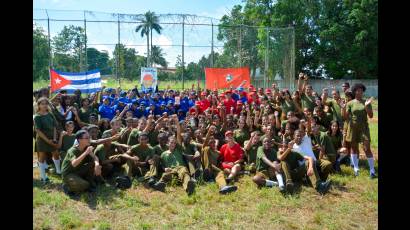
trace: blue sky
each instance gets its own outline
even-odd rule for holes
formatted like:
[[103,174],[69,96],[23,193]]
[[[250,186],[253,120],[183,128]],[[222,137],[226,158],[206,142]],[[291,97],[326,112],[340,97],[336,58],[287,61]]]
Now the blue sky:
[[[113,13],[136,14],[142,14],[149,10],[156,12],[157,14],[178,13],[192,14],[217,18],[229,13],[230,9],[237,4],[242,4],[241,0],[208,0],[204,1],[196,0],[171,0],[167,1],[163,0],[147,0],[143,1],[135,0],[71,0],[33,0],[33,9],[68,10],[83,10]],[[87,23],[87,28],[88,44],[97,44],[88,46],[102,50],[106,50],[111,54],[115,45],[109,45],[117,42],[117,25],[112,23]],[[170,66],[174,66],[178,54],[181,54],[181,47],[173,46],[182,44],[182,32],[181,25],[163,25],[164,29],[161,35],[154,34],[153,39],[153,43],[161,46],[166,54],[165,56]],[[185,45],[211,45],[211,27],[205,26],[185,26]],[[129,45],[143,55],[146,51],[146,37],[142,38],[134,30],[136,24],[121,24],[121,43]],[[202,56],[210,53],[210,48],[202,47],[185,47],[185,62],[196,61]],[[81,12],[61,12],[49,12],[50,18],[69,19],[83,19]],[[63,27],[70,24],[83,26],[82,22],[50,22],[50,32],[52,37],[58,33]],[[34,19],[45,18],[44,12],[33,10]],[[214,28],[214,45],[221,46],[222,44],[216,41],[217,28]],[[45,21],[41,22],[37,21],[47,32],[47,25]],[[94,19],[97,20],[107,19],[101,15],[97,14]],[[215,51],[222,51],[222,48],[216,46]]]

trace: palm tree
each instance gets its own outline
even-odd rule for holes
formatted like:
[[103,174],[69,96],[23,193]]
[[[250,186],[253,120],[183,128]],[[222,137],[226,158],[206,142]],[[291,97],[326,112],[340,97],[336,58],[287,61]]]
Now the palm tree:
[[163,52],[162,48],[161,48],[158,46],[152,46],[151,53],[151,60],[153,64],[157,64],[161,65],[161,66],[166,68],[167,67],[167,63],[164,57],[162,56],[164,55]]
[[149,11],[144,14],[144,18],[142,20],[141,24],[137,26],[135,31],[137,32],[141,31],[141,36],[142,38],[145,34],[147,38],[147,66],[150,66],[150,55],[151,57],[150,46],[149,41],[150,41],[149,37],[151,36],[151,50],[152,48],[152,30],[155,30],[159,35],[161,32],[162,28],[159,24],[159,19],[157,15],[156,16],[154,12]]

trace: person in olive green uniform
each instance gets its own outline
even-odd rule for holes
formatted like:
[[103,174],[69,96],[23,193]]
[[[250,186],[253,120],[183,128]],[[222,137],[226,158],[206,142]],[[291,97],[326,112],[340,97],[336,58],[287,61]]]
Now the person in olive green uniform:
[[81,100],[81,107],[78,111],[78,115],[81,121],[85,123],[90,123],[90,121],[89,119],[91,114],[96,113],[98,113],[98,110],[90,106],[90,101],[88,98],[84,98],[82,99]]
[[[161,178],[153,187],[158,190],[164,191],[166,185],[165,183],[170,181],[174,175],[178,177],[179,181],[182,181],[184,190],[190,195],[194,192],[195,186],[195,182],[191,178],[188,171],[187,166],[184,160],[183,150],[181,146],[177,145],[177,141],[175,137],[171,135],[168,142],[169,149],[161,154],[161,162],[164,169],[164,173],[162,174]],[[176,124],[179,124],[177,115],[173,115],[173,118]],[[177,125],[177,129],[181,129],[179,125]]]
[[133,128],[133,126],[132,128],[134,121],[133,123],[133,118],[127,118],[126,121],[126,127],[120,131],[120,137],[118,141],[119,143],[123,144],[127,144],[129,137],[130,134]]
[[290,93],[289,90],[285,89],[280,93],[282,93],[282,97],[280,101],[281,115],[281,120],[285,120],[289,112],[293,112],[294,113],[297,111],[302,112],[302,110],[297,103],[294,102]]
[[[151,179],[154,180],[158,175],[157,170],[158,160],[154,160],[154,150],[149,144],[148,134],[144,132],[139,135],[139,144],[132,146],[124,155],[130,156],[127,162],[128,168],[128,175],[131,179],[135,176],[142,177],[147,180]],[[153,183],[152,181],[149,183]]]
[[305,155],[304,156],[299,153],[292,150],[295,144],[301,145],[303,136],[300,130],[296,130],[294,134],[294,140],[293,140],[287,144],[285,142],[279,150],[277,154],[277,158],[281,161],[281,166],[286,179],[286,189],[288,192],[292,192],[294,187],[293,181],[301,181],[306,174],[309,180],[314,188],[321,194],[326,193],[330,186],[330,181],[322,182],[319,177],[318,173],[316,169],[314,160],[312,157]]
[[319,174],[322,180],[326,180],[329,174],[333,169],[332,165],[336,160],[336,155],[337,153],[329,137],[326,132],[321,132],[319,129],[319,125],[314,121],[311,125],[312,133],[311,138],[314,152],[318,160],[317,162],[320,166]]
[[358,161],[359,147],[359,143],[363,143],[363,147],[367,158],[370,170],[370,178],[376,178],[374,166],[374,160],[372,152],[370,148],[370,134],[368,121],[368,117],[373,119],[373,113],[371,103],[374,98],[370,98],[365,101],[363,98],[363,94],[367,88],[361,83],[353,85],[353,86],[351,91],[355,97],[355,99],[347,103],[343,108],[343,115],[345,119],[349,121],[347,131],[346,138],[346,142],[350,143],[352,149],[351,156],[351,160],[353,164],[355,176],[358,176],[359,168]]
[[86,130],[81,130],[76,133],[76,140],[79,142],[73,146],[69,149],[65,158],[62,164],[62,171],[63,187],[64,191],[70,193],[70,192],[79,193],[87,190],[91,191],[95,191],[96,187],[95,178],[97,176],[101,176],[101,166],[98,158],[93,152],[94,148],[90,144],[90,136]]
[[314,116],[317,117],[318,123],[320,126],[320,131],[325,132],[327,131],[330,126],[330,122],[332,121],[333,117],[333,115],[326,113],[323,111],[323,107],[321,106],[316,106],[314,110]]
[[[313,95],[313,91],[312,86],[307,84],[308,78],[306,74],[300,73],[299,75],[298,84],[298,88],[301,93],[301,97],[302,109],[308,108],[311,111],[313,111],[315,106],[316,106],[316,100],[314,96]],[[305,81],[304,82],[302,86],[301,80]]]
[[256,183],[259,187],[264,185],[268,187],[273,187],[275,183],[272,179],[276,177],[276,178],[280,191],[284,191],[285,189],[283,178],[281,172],[281,168],[280,163],[277,159],[277,152],[272,146],[272,140],[267,137],[263,139],[263,146],[259,146],[257,151],[256,164],[256,174],[253,178],[254,183]]
[[[200,158],[200,152],[198,151],[198,147],[193,143],[191,143],[191,137],[190,133],[186,132],[181,135],[182,137],[182,142],[180,139],[178,142],[179,145],[181,145],[184,151],[184,156],[187,162],[188,167],[191,177],[197,179],[201,176],[202,172],[202,168]],[[179,133],[176,134],[179,135]],[[177,140],[179,139],[178,137]]]
[[336,172],[341,172],[340,163],[345,159],[348,154],[347,152],[347,148],[343,147],[342,143],[343,141],[343,135],[339,126],[339,121],[338,123],[336,120],[332,121],[328,131],[327,134],[329,137],[334,148],[337,152],[336,160],[333,165],[334,168]]
[[73,132],[74,128],[74,124],[73,121],[67,121],[65,125],[65,130],[67,131],[63,131],[61,132],[58,144],[58,148],[60,153],[60,157],[63,161],[68,149],[72,147],[75,141],[75,135]]
[[238,142],[242,147],[244,144],[244,142],[250,138],[250,134],[248,129],[244,126],[246,126],[246,124],[245,120],[241,119],[238,122],[238,128],[233,131],[233,136],[236,142]]
[[[108,177],[112,176],[114,172],[119,171],[120,171],[122,165],[126,163],[126,162],[125,158],[121,157],[121,155],[117,148],[118,148],[111,140],[107,141],[102,144],[98,145],[94,151],[94,154],[98,157],[100,164],[102,167],[102,176],[104,177]],[[102,138],[108,138],[111,136],[107,133],[103,134]]]
[[168,150],[167,141],[168,143],[168,136],[164,133],[160,133],[158,136],[158,140],[159,144],[153,147],[154,151],[154,154],[158,156],[158,157],[162,156],[160,155],[167,150]]
[[43,97],[37,101],[38,110],[34,117],[34,125],[36,133],[36,150],[39,155],[38,163],[39,162],[40,177],[41,181],[45,183],[49,180],[47,176],[45,171],[48,166],[46,162],[47,157],[47,153],[52,153],[53,161],[55,165],[57,174],[61,174],[60,165],[60,156],[57,150],[58,147],[57,136],[56,122],[54,118],[48,110],[49,102],[47,98]]
[[224,171],[217,166],[220,165],[220,152],[216,148],[216,142],[213,136],[214,132],[215,132],[216,128],[215,126],[211,126],[208,131],[204,143],[201,153],[201,161],[203,165],[204,171],[204,180],[206,181],[215,180],[218,185],[220,194],[226,194],[237,190],[237,186],[233,185],[227,185],[225,177]]
[[245,141],[244,146],[244,150],[246,158],[245,164],[245,170],[250,171],[248,172],[255,173],[256,171],[256,162],[257,150],[262,144],[260,141],[259,131],[255,131],[251,133],[251,136],[249,140]]

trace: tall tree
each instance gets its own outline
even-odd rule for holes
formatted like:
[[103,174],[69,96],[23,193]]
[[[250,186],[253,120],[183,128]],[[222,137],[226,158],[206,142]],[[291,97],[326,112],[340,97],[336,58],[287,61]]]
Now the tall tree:
[[167,63],[164,57],[163,51],[161,47],[157,46],[152,46],[151,52],[152,54],[151,58],[152,64],[158,64],[162,66],[163,67],[167,67]]
[[54,66],[59,69],[65,71],[69,71],[76,72],[81,71],[85,69],[85,44],[86,40],[83,28],[78,26],[71,25],[69,26],[64,26],[63,30],[59,34],[53,38],[53,45],[55,57],[54,59]]
[[47,36],[42,28],[34,24],[33,27],[33,81],[35,80],[42,79],[46,79],[48,78],[49,56],[49,51],[48,40]]
[[102,75],[111,74],[111,67],[110,67],[108,62],[109,60],[109,56],[107,51],[103,51],[101,52],[98,50],[94,48],[87,48],[87,60],[88,68],[92,70],[93,69],[99,69]]
[[156,16],[154,12],[149,11],[145,13],[140,25],[137,26],[135,30],[137,33],[141,31],[141,37],[144,37],[144,34],[147,38],[147,66],[151,66],[152,62],[151,63],[150,41],[149,37],[151,36],[151,49],[152,47],[152,30],[155,30],[159,35],[161,32],[162,28],[159,24],[159,19],[157,15]]

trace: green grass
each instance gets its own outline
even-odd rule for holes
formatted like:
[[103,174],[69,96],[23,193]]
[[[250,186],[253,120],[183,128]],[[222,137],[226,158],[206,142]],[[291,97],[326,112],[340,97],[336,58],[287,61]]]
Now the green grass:
[[323,197],[319,195],[310,187],[302,187],[300,194],[283,196],[276,188],[266,188],[258,189],[253,183],[250,176],[242,177],[237,184],[238,188],[237,192],[223,196],[218,194],[217,186],[213,183],[198,186],[193,196],[188,197],[180,186],[167,186],[166,193],[156,192],[135,183],[131,189],[124,191],[119,191],[109,186],[100,187],[96,195],[84,194],[79,201],[67,198],[61,189],[61,179],[51,176],[52,184],[45,186],[40,185],[35,179],[33,191],[33,199],[34,229],[41,229],[45,228],[54,229],[86,229],[90,228],[99,229],[184,229],[189,227],[219,229],[290,229],[377,229],[378,199],[378,181],[369,179],[368,171],[364,168],[358,178],[353,178],[353,172],[350,167],[342,166],[343,174],[329,176],[333,183],[331,190]]

